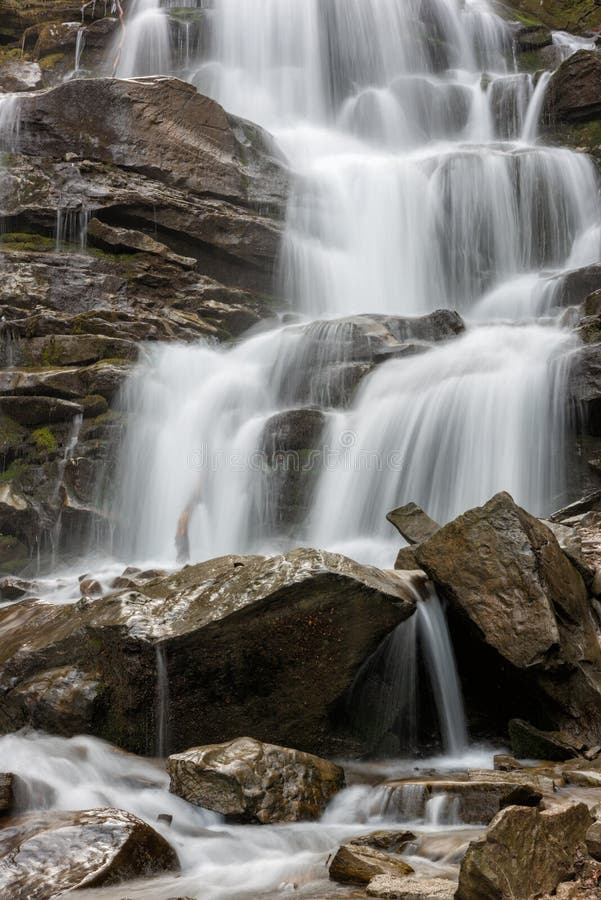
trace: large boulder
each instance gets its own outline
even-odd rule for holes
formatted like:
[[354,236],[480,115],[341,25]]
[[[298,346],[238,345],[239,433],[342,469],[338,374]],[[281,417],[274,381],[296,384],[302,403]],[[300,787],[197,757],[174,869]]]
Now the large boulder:
[[169,757],[167,761],[171,791],[189,802],[238,821],[257,822],[265,824],[318,819],[331,798],[344,786],[344,771],[339,766],[311,754],[246,738],[240,738],[224,744],[193,748]]
[[543,116],[550,120],[568,121],[593,119],[601,116],[601,55],[595,51],[580,50],[562,63],[552,77],[547,89],[543,110]]
[[577,853],[584,847],[585,838],[592,819],[585,803],[555,804],[544,810],[512,806],[501,811],[493,821],[484,837],[471,843],[461,864],[456,900],[525,900],[554,890],[558,884],[574,873]]
[[[509,495],[501,492],[482,507],[469,510],[414,549],[417,561],[433,580],[450,605],[457,641],[458,657],[466,679],[476,693],[487,696],[487,703],[502,717],[504,711],[513,711],[506,718],[523,716],[539,727],[564,730],[572,737],[594,745],[601,736],[601,656],[598,636],[583,578],[561,549],[550,529],[516,505]],[[497,699],[491,704],[491,689]]]
[[[175,752],[196,745],[200,735],[209,743],[223,743],[241,734],[326,756],[361,751],[361,741],[349,732],[346,707],[342,699],[364,661],[399,623],[412,614],[416,605],[411,587],[391,573],[359,565],[339,555],[301,548],[276,558],[226,557],[187,567],[174,575],[158,577],[91,603],[86,600],[76,606],[59,606],[25,600],[0,611],[0,689],[4,698],[0,712],[0,730],[8,732],[43,717],[45,729],[60,734],[95,733],[131,750],[154,752],[161,716],[156,703],[159,664],[171,699],[165,712],[169,749]],[[75,671],[86,690],[77,707],[77,721],[61,698],[60,684],[73,691],[72,679],[64,670]],[[52,694],[32,688],[51,679],[56,688]]]
[[11,820],[0,833],[0,893],[8,900],[19,900],[26,897],[38,900],[47,900],[80,888],[115,884],[125,880],[178,869],[177,855],[165,839],[144,822],[128,812],[117,809],[94,809],[89,811],[34,814]]

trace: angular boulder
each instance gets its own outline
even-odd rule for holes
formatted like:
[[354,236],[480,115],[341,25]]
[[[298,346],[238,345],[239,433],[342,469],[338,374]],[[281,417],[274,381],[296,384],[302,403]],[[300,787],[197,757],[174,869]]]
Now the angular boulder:
[[343,883],[368,884],[376,875],[388,875],[394,877],[401,877],[413,874],[414,870],[410,865],[400,858],[392,856],[380,850],[367,846],[360,846],[351,843],[340,846],[329,866],[329,876],[331,880]]
[[[176,752],[196,745],[199,735],[212,744],[245,735],[326,756],[361,751],[361,740],[351,733],[342,699],[363,662],[399,623],[414,613],[415,603],[412,588],[393,573],[359,565],[340,555],[309,549],[301,549],[272,558],[230,556],[183,568],[181,572],[144,581],[93,602],[64,607],[25,600],[0,610],[0,731],[8,732],[43,718],[44,728],[57,734],[93,733],[139,753],[155,752],[160,718],[156,703],[159,665],[167,683],[170,700],[166,713],[169,750]],[[71,671],[87,686],[74,713],[64,698],[73,691]],[[40,689],[50,681],[55,689],[50,692]]]
[[0,833],[0,893],[7,898],[34,897],[38,900],[47,900],[80,888],[115,884],[122,881],[166,871],[174,871],[179,868],[177,855],[167,841],[147,824],[130,813],[116,809],[94,809],[80,812],[55,812],[28,815],[12,820]]
[[[517,506],[507,493],[499,493],[483,506],[467,511],[414,549],[417,561],[449,602],[460,668],[464,667],[467,689],[486,694],[489,713],[526,718],[540,727],[566,731],[570,738],[592,745],[601,738],[601,657],[598,634],[582,577],[562,550],[553,534],[545,525]],[[491,706],[491,689],[496,699]]]
[[587,832],[592,820],[587,806],[583,803],[567,803],[549,806],[546,810],[512,806],[502,810],[491,824],[485,836],[469,845],[461,865],[456,900],[524,900],[551,892],[574,872],[577,854],[583,849]]
[[512,751],[517,757],[552,761],[563,761],[571,759],[578,755],[578,748],[564,736],[556,732],[544,732],[536,728],[529,723],[519,719],[512,719],[508,724],[508,728]]
[[389,512],[385,518],[396,528],[404,539],[411,545],[419,544],[431,537],[441,526],[432,519],[416,504],[412,502]]
[[266,824],[314,820],[319,817],[332,797],[344,787],[344,769],[330,762],[307,753],[246,738],[239,738],[224,744],[193,748],[168,758],[167,767],[170,777],[170,791],[191,803],[238,821]]

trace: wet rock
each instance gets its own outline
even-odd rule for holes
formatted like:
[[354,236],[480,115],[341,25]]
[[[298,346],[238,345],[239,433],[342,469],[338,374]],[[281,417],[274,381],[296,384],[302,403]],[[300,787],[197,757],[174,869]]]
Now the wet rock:
[[592,119],[601,116],[601,56],[594,51],[580,50],[562,63],[549,82],[543,108],[543,117],[551,121],[560,120],[567,121]]
[[80,158],[96,159],[147,174],[158,173],[166,183],[192,191],[250,203],[260,202],[280,208],[285,195],[286,177],[269,136],[259,128],[227,114],[216,102],[201,94],[191,85],[173,78],[157,77],[123,80],[101,78],[70,81],[51,90],[24,98],[20,107],[23,136],[20,146],[27,155],[57,157],[68,151],[76,152]]
[[170,756],[167,761],[171,792],[194,804],[239,821],[262,823],[293,822],[318,819],[329,801],[344,785],[344,771],[338,766],[316,756],[246,738],[240,738],[224,744],[193,748],[182,753]]
[[601,821],[596,821],[591,824],[586,833],[586,844],[587,850],[591,857],[601,862]]
[[[46,56],[67,51],[75,48],[77,33],[80,27],[79,22],[48,22],[32,29],[37,38],[33,50],[34,59],[38,60]],[[24,37],[25,47],[28,42],[28,33]]]
[[495,771],[505,772],[518,771],[523,769],[523,765],[517,760],[510,756],[503,754],[498,754],[493,757],[493,763]]
[[48,423],[69,421],[82,412],[82,407],[77,403],[53,397],[43,396],[15,396],[5,395],[0,398],[0,410],[10,418],[22,425],[39,425]]
[[[498,494],[483,506],[469,511],[441,529],[415,549],[417,560],[451,604],[459,659],[468,665],[477,664],[477,672],[465,676],[476,692],[486,684],[489,710],[493,689],[500,711],[508,710],[507,718],[526,717],[537,726],[565,731],[571,740],[591,745],[599,742],[601,734],[601,658],[596,628],[582,577],[561,549],[550,529],[518,507],[507,493]],[[469,659],[461,653],[462,642],[470,646]],[[494,686],[486,674],[494,672]],[[476,663],[474,649],[480,648]]]
[[119,251],[125,250],[143,252],[158,256],[185,268],[195,268],[196,264],[195,258],[181,256],[170,251],[167,246],[155,240],[142,232],[127,228],[110,226],[96,219],[91,219],[87,226],[88,238],[92,238],[95,243]]
[[95,579],[91,578],[84,578],[79,585],[82,596],[93,597],[101,597],[103,592],[101,584]]
[[534,788],[530,785],[525,784],[523,785],[517,785],[504,796],[500,799],[500,810],[510,806],[517,806],[538,807],[543,797],[542,792]]
[[32,90],[40,86],[42,81],[42,71],[38,63],[22,59],[11,59],[0,66],[0,90],[9,93]]
[[12,810],[14,799],[14,784],[15,776],[11,773],[0,773],[0,816],[11,812]]
[[410,545],[418,544],[426,540],[441,527],[433,520],[415,503],[409,503],[388,513],[386,517]]
[[178,860],[175,852],[164,839],[148,825],[128,812],[116,809],[96,809],[82,812],[56,812],[31,815],[12,820],[0,834],[0,890],[5,897],[34,897],[38,900],[45,900],[79,888],[115,884],[125,880],[178,869]]
[[553,600],[568,613],[575,613],[586,604],[586,593],[580,577],[565,557],[551,532],[517,506],[508,494],[498,494],[483,507],[470,510],[440,530],[415,550],[418,562],[443,590],[479,628],[485,640],[516,666],[530,666],[538,662],[559,643],[559,633],[552,606]]
[[[10,721],[27,721],[35,728],[58,734],[74,734],[87,731],[103,705],[101,680],[97,671],[89,671],[79,667],[67,665],[49,669],[22,679],[15,687],[12,698],[13,706],[6,719],[6,730],[10,732]],[[69,728],[65,729],[65,723],[69,723]]]
[[345,844],[338,849],[329,867],[329,876],[331,880],[343,883],[351,883],[368,884],[376,875],[403,876],[413,874],[414,870],[409,864],[402,860],[391,856],[386,853],[368,846],[358,846],[354,844]]
[[58,366],[87,365],[106,359],[136,360],[140,351],[133,341],[86,334],[53,335],[31,338],[20,342],[20,352],[24,363],[34,366]]
[[378,830],[351,840],[348,843],[354,846],[365,846],[391,853],[400,853],[405,847],[416,839],[416,835],[410,831],[394,831]]
[[[168,719],[172,753],[193,746],[199,733],[211,744],[245,735],[326,756],[359,751],[362,741],[350,732],[343,699],[362,663],[397,625],[414,612],[413,590],[394,574],[357,564],[339,555],[301,548],[276,558],[222,557],[99,599],[81,609],[26,601],[0,611],[0,689],[5,691],[0,712],[0,730],[11,731],[34,720],[44,705],[43,693],[31,691],[31,684],[42,684],[50,672],[65,666],[87,672],[90,683],[98,682],[98,692],[75,722],[67,704],[56,704],[51,731],[64,734],[83,732],[97,734],[133,751],[153,752],[156,729],[156,643],[161,642],[170,697]],[[20,695],[24,690],[29,698],[26,704]]]
[[36,586],[34,582],[14,577],[5,577],[0,579],[0,601],[12,601],[17,600],[34,591]]
[[522,807],[509,807],[501,811],[491,824],[485,836],[469,845],[460,868],[459,885],[456,896],[457,900],[505,900],[505,898],[526,899],[554,889],[574,873],[577,852],[583,847],[587,831],[591,823],[591,816],[585,803],[555,804],[544,810]]
[[400,549],[395,560],[394,568],[398,570],[419,570],[421,567],[417,560],[415,552],[413,547],[409,546]]
[[536,776],[532,776],[530,782],[525,780],[521,783],[509,776],[486,780],[477,780],[476,776],[463,780],[431,780],[389,782],[385,783],[387,813],[395,809],[400,816],[425,817],[427,803],[435,798],[446,798],[446,803],[441,814],[441,821],[445,820],[445,810],[464,824],[487,824],[506,805],[510,796],[516,801],[525,801],[525,805],[535,805],[540,801],[542,794],[536,783]]
[[552,45],[552,35],[549,29],[539,25],[526,25],[521,27],[514,36],[517,51],[520,52],[538,50],[544,47]]
[[386,875],[380,875],[373,878],[367,886],[367,897],[385,898],[385,900],[453,900],[457,887],[456,883],[445,878],[407,877],[402,878]]
[[564,761],[573,758],[578,752],[573,743],[559,733],[555,732],[544,732],[536,728],[529,723],[518,719],[514,719],[509,722],[508,727],[512,750],[516,756],[523,758],[556,761]]

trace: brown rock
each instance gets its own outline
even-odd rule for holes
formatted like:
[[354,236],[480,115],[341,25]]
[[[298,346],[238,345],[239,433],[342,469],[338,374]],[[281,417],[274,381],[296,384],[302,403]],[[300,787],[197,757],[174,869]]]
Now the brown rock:
[[456,900],[524,900],[555,889],[559,883],[566,880],[574,871],[577,852],[583,845],[592,819],[585,803],[555,804],[542,811],[525,807],[509,807],[501,811],[493,821],[484,837],[470,844],[461,865]]
[[13,788],[15,777],[12,773],[0,773],[0,815],[12,812],[12,810],[14,799]]
[[372,847],[372,848],[390,853],[399,853],[410,843],[416,840],[416,835],[410,831],[394,831],[378,830],[354,839],[349,842],[351,845]]
[[[161,643],[170,693],[169,716],[170,752],[189,748],[199,734],[215,744],[242,734],[323,755],[343,755],[363,746],[342,717],[333,723],[332,709],[343,709],[343,699],[363,662],[392,630],[415,610],[413,590],[395,575],[360,565],[336,554],[301,548],[281,556],[269,558],[230,556],[183,568],[180,572],[145,582],[81,607],[24,602],[0,610],[0,730],[9,731],[45,717],[47,730],[59,733],[97,733],[126,749],[153,753],[156,730],[156,643]],[[89,700],[79,705],[75,719],[68,704],[57,701],[49,711],[42,688],[49,673],[65,668],[89,673]],[[93,684],[98,680],[103,690],[94,696]],[[70,679],[63,675],[60,682],[66,692]]]
[[170,791],[195,805],[212,810],[235,820],[261,823],[292,822],[318,819],[329,801],[344,785],[344,771],[338,766],[316,756],[246,738],[240,738],[224,744],[193,748],[182,753],[170,756],[167,761],[167,768],[170,775]]
[[415,503],[409,503],[388,513],[386,517],[399,532],[404,539],[411,545],[419,544],[430,537],[441,527],[433,520]]
[[[469,666],[476,646],[479,652],[477,672],[468,676],[468,685],[475,677],[474,691],[494,690],[499,697],[494,704],[508,709],[509,716],[538,717],[542,726],[551,721],[571,739],[591,746],[601,738],[601,658],[598,637],[583,579],[546,526],[516,505],[508,494],[500,493],[482,507],[468,511],[415,548],[417,560],[449,602],[459,646],[471,647],[464,661]],[[505,678],[505,690],[499,688]],[[486,678],[490,667],[491,682]],[[488,693],[488,710],[492,704]]]
[[402,860],[391,856],[379,850],[366,846],[359,846],[352,843],[343,845],[337,851],[329,867],[329,876],[331,880],[343,883],[351,883],[368,884],[376,875],[386,875],[398,877],[413,874],[414,870],[409,864]]
[[574,758],[578,754],[578,750],[568,737],[558,732],[544,732],[522,720],[514,719],[509,722],[508,728],[512,749],[516,756],[523,758],[554,761],[563,761]]
[[82,412],[82,407],[78,404],[67,400],[45,396],[3,396],[0,400],[0,409],[3,413],[22,425],[44,425],[49,423],[69,421]]
[[580,50],[565,60],[554,74],[548,86],[543,109],[543,116],[548,120],[587,120],[601,115],[601,56],[594,51]]
[[40,67],[37,62],[33,62],[23,59],[11,59],[0,66],[0,90],[10,93],[33,90],[41,85],[42,77],[42,72]]
[[4,897],[34,897],[38,900],[46,900],[79,888],[113,884],[126,880],[178,868],[177,855],[165,840],[147,824],[129,813],[119,809],[95,809],[81,812],[56,812],[31,815],[12,820],[0,833],[0,891]]
[[601,861],[601,821],[596,821],[591,824],[586,833],[586,846],[589,854],[596,860]]

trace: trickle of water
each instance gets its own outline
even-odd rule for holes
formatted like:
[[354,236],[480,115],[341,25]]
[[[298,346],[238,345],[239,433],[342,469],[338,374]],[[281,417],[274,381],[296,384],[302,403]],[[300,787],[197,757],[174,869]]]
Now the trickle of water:
[[457,758],[468,749],[468,735],[461,691],[452,645],[443,608],[431,584],[422,585],[415,582],[414,587],[417,601],[415,613],[392,633],[365,662],[358,672],[347,696],[347,711],[352,722],[370,742],[375,753],[398,756],[400,752],[415,752],[419,745],[419,661],[423,659],[434,697],[444,753]]
[[157,730],[156,753],[159,758],[164,758],[168,755],[169,739],[169,681],[166,661],[165,650],[162,644],[156,643],[156,714]]

